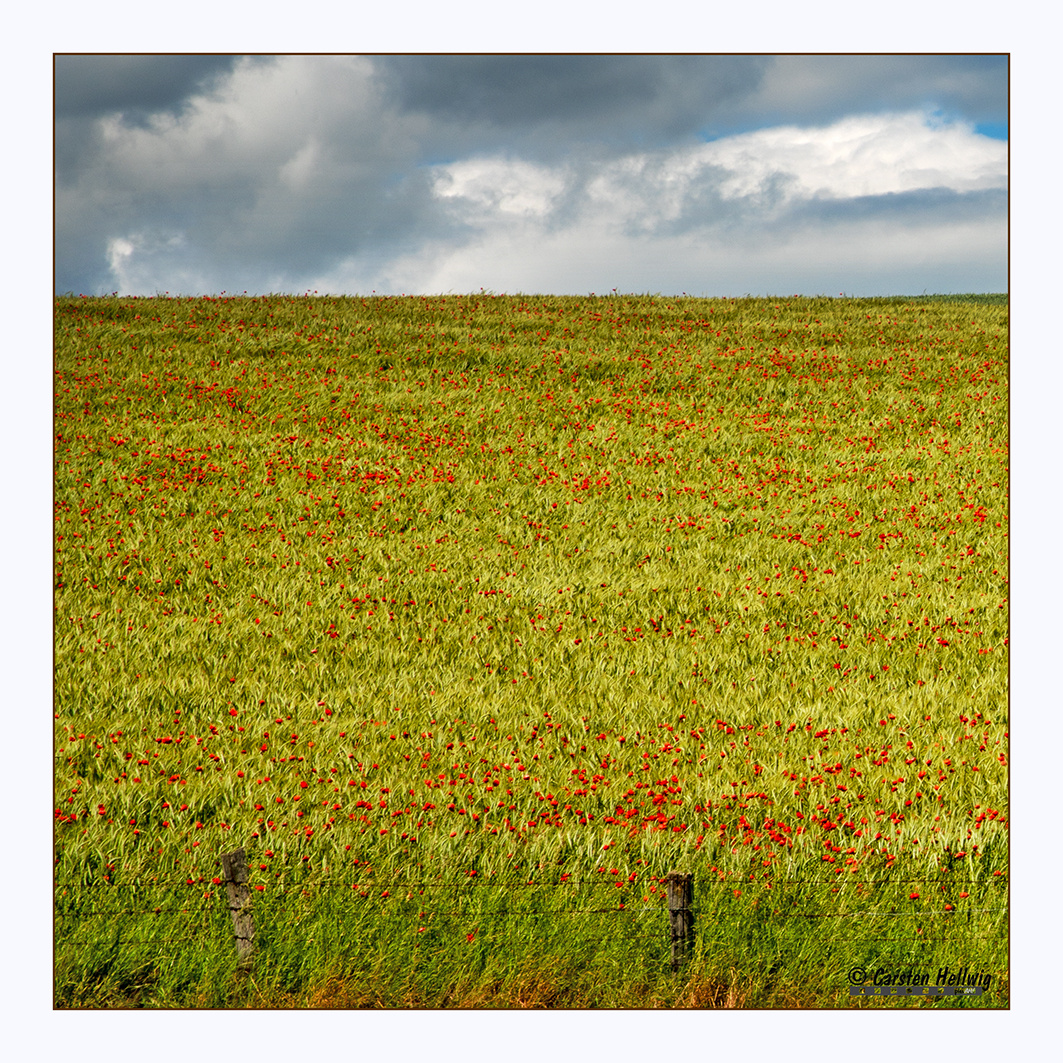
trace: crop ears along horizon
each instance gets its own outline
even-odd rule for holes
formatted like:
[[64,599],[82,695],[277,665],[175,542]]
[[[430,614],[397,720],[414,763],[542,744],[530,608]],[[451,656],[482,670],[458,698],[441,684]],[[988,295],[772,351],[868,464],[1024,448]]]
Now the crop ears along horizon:
[[1007,58],[1002,56],[211,56],[59,56],[56,60],[56,291],[126,294],[301,291],[381,293],[494,290],[569,293],[618,290],[712,295],[1004,291],[1007,286]]

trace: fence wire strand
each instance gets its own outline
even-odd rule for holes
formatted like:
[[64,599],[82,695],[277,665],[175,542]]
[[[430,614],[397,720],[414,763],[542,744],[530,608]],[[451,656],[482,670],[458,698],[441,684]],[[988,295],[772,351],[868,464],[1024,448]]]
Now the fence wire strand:
[[[482,884],[504,886],[507,890],[533,888],[617,888],[617,880],[627,886],[629,879],[568,879],[556,881],[514,881],[493,875],[481,876],[476,875],[455,882],[395,880],[374,880],[362,883],[321,880],[310,885],[287,887],[288,890],[356,889],[361,887],[390,889],[433,889],[466,890]],[[896,885],[937,884],[953,881],[939,874],[903,878],[875,879],[860,879],[840,876],[825,880],[802,878],[777,878],[755,879],[736,877],[715,878],[701,881],[699,887],[733,888],[737,885],[752,887],[768,882],[771,886],[794,885],[813,887],[866,886],[881,888]],[[93,882],[61,882],[55,884],[55,889],[129,889],[120,884]],[[208,880],[181,887],[190,889],[204,887],[220,888],[225,883]],[[653,876],[648,880],[652,887],[639,883],[640,888],[664,888],[666,879]],[[138,885],[131,888],[142,890],[146,888]]]

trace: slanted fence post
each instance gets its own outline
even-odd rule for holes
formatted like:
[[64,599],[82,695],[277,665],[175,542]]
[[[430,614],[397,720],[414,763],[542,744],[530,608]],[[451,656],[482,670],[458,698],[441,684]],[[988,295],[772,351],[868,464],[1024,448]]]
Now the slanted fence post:
[[693,892],[693,875],[672,871],[666,878],[671,937],[671,969],[676,972],[688,956],[694,941],[694,915],[692,910]]
[[247,884],[248,872],[245,850],[241,848],[221,856],[223,875],[225,882],[229,909],[235,935],[238,958],[242,961],[248,959],[253,951],[254,930],[250,904],[250,890]]

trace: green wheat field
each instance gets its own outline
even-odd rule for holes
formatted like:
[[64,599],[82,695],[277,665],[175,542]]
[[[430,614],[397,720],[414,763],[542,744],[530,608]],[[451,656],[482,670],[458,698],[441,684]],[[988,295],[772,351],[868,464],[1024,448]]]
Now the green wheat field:
[[[1008,312],[1006,296],[854,299],[480,296],[55,299],[54,997],[55,1007],[1008,1008],[1008,666]],[[246,851],[254,950],[238,957],[220,856]],[[665,877],[693,874],[694,939],[673,971]],[[932,997],[899,990],[921,979],[966,990]]]

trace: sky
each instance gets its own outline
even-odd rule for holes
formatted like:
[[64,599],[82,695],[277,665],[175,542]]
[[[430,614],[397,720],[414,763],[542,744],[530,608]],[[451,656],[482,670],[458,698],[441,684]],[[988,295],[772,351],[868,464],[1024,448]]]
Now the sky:
[[869,295],[1008,291],[1009,61],[1007,54],[369,54],[56,55],[55,62],[55,291],[86,294],[349,293],[650,293],[699,295]]

